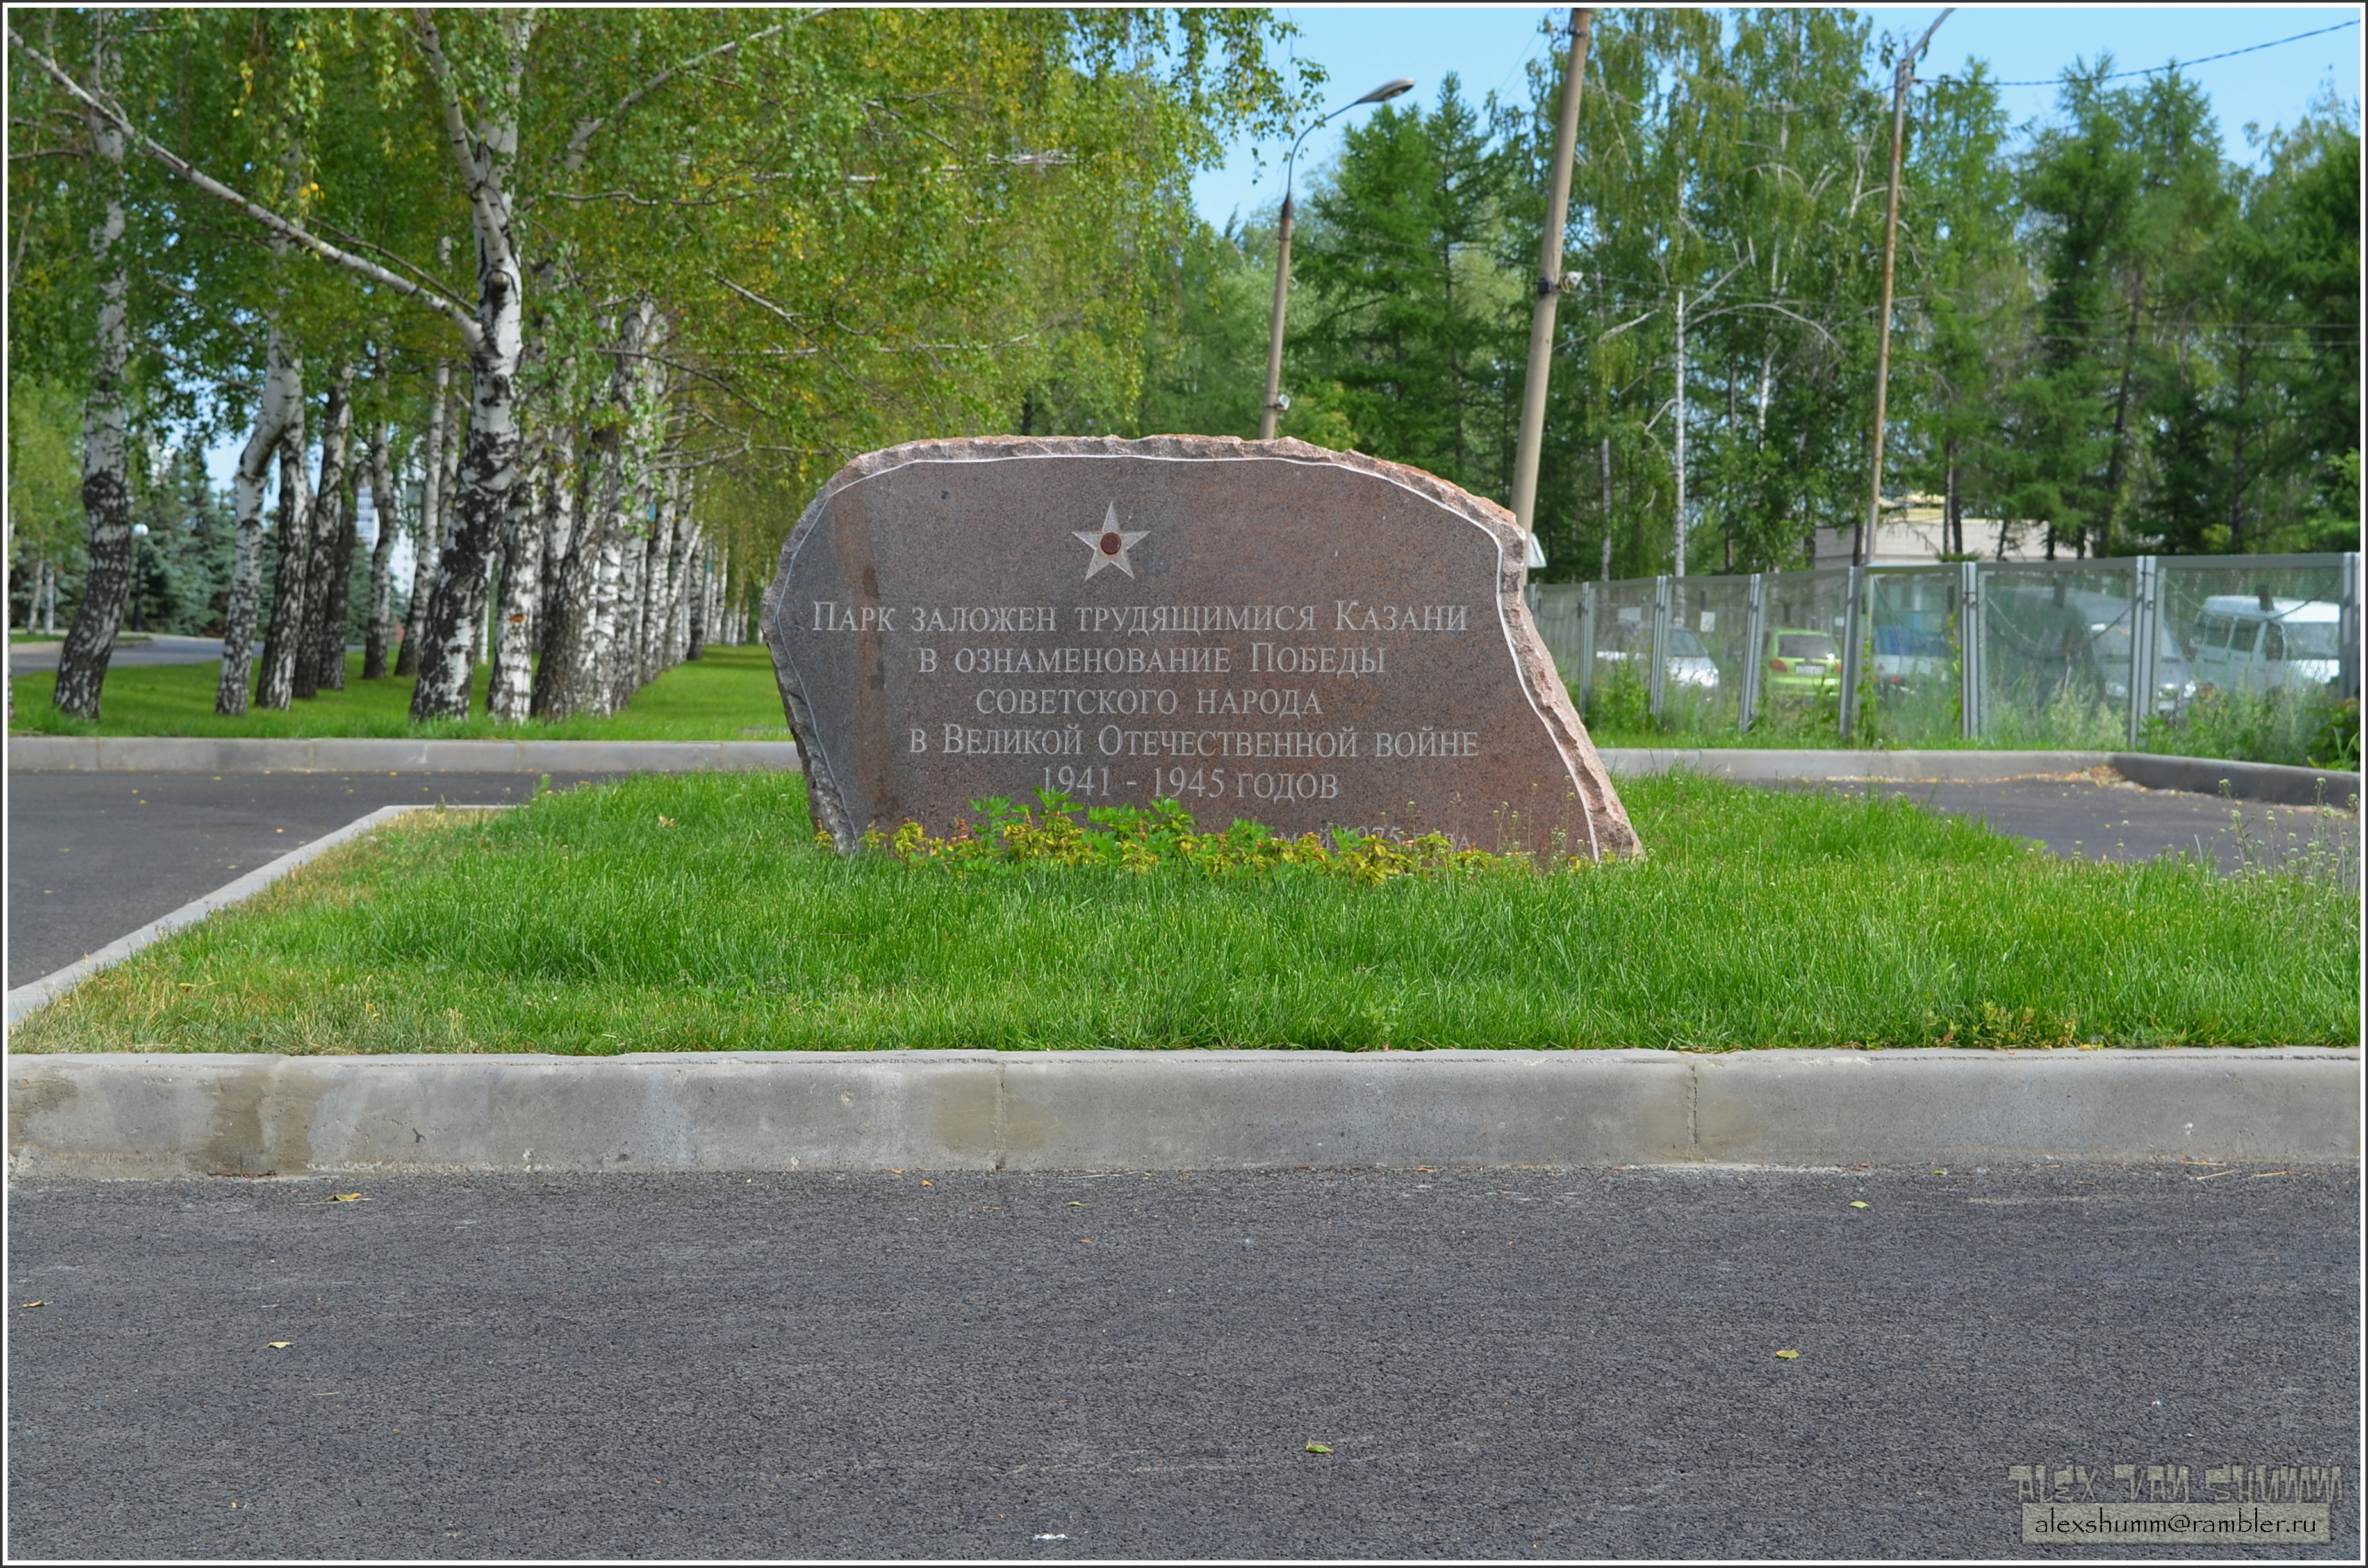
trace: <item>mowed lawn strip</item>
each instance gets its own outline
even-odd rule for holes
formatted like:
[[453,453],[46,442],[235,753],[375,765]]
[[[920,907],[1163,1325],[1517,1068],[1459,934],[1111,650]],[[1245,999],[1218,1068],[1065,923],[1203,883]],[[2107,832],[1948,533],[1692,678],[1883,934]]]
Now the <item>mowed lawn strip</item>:
[[2129,868],[2070,862],[1907,801],[1768,792],[1679,773],[1622,785],[1650,858],[1560,874],[1363,886],[1302,874],[1223,881],[1178,873],[1025,867],[970,876],[817,847],[795,774],[654,776],[543,797],[516,812],[426,815],[324,858],[261,897],[101,974],[14,1032],[12,1049],[324,1052],[953,1048],[1473,1047],[2358,1044],[2359,896],[2349,876],[2224,876],[2173,859]]
[[359,653],[348,653],[347,688],[294,703],[286,710],[253,709],[240,719],[222,718],[212,711],[220,677],[218,662],[180,665],[129,665],[109,669],[103,690],[101,718],[96,724],[66,718],[51,706],[55,675],[37,672],[14,677],[13,733],[286,738],[492,738],[518,740],[727,741],[791,739],[768,654],[761,645],[710,646],[700,660],[677,665],[636,693],[622,711],[605,719],[586,718],[556,723],[496,724],[484,714],[489,665],[475,673],[472,719],[412,725],[407,715],[415,681],[408,677],[362,681]]

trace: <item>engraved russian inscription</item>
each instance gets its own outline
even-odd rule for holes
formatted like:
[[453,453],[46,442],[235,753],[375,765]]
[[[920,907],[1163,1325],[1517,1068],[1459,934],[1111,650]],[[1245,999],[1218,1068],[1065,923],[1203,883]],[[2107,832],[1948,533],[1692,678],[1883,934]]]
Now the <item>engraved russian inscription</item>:
[[983,799],[1060,790],[1084,807],[1178,799],[1212,824],[1246,817],[1290,833],[1340,827],[1442,830],[1464,841],[1610,857],[1638,852],[1634,835],[1530,619],[1520,594],[1523,544],[1503,510],[1417,471],[1289,442],[1165,437],[1144,441],[999,438],[913,444],[860,458],[826,484],[786,542],[763,620],[819,822],[845,849],[910,817],[942,834]]

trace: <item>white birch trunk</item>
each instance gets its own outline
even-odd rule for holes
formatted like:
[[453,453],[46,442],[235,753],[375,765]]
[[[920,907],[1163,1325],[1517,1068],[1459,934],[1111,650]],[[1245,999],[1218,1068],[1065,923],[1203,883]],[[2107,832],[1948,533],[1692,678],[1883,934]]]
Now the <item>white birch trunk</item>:
[[485,617],[486,564],[508,519],[509,493],[518,477],[517,381],[523,352],[524,278],[514,230],[513,199],[506,180],[518,148],[518,105],[528,47],[535,24],[531,12],[501,12],[497,21],[507,41],[506,81],[488,77],[478,84],[486,118],[474,127],[466,122],[457,73],[447,60],[431,13],[415,13],[421,49],[442,104],[449,142],[470,193],[479,274],[472,340],[470,344],[471,407],[451,540],[441,557],[410,711],[413,722],[468,716],[472,697],[470,650],[476,624]]
[[418,651],[427,622],[427,614],[443,541],[444,497],[450,494],[450,477],[454,444],[447,418],[450,367],[440,361],[436,368],[426,439],[422,451],[422,497],[415,529],[415,568],[409,593],[405,633],[394,665],[396,676],[416,676],[418,666]]
[[349,522],[346,483],[351,433],[353,368],[342,369],[329,389],[325,409],[320,472],[311,508],[310,537],[300,615],[295,665],[290,684],[292,698],[310,700],[323,685],[324,664],[333,645],[340,668],[336,688],[341,688],[344,634],[346,620],[340,543]]
[[[125,139],[111,119],[92,112],[85,116],[99,178],[107,183],[108,196],[100,221],[90,235],[92,272],[101,278],[91,391],[85,410],[82,498],[85,515],[88,562],[82,598],[60,654],[52,703],[62,712],[95,722],[99,718],[102,687],[131,587],[132,560],[127,458],[127,412],[124,380],[129,350],[128,273],[118,250],[127,228],[122,193]],[[104,94],[109,67],[108,15],[102,10],[93,19],[92,86]]]
[[518,484],[513,485],[497,620],[497,641],[488,695],[488,712],[497,723],[518,723],[530,717],[534,653],[542,580],[541,560],[547,524],[539,504],[544,440],[530,441]]
[[283,710],[290,707],[297,654],[302,640],[302,612],[311,537],[312,491],[308,463],[307,413],[300,401],[284,428],[279,452],[280,476],[277,559],[270,620],[266,634],[254,701],[256,707]]
[[388,648],[393,636],[391,560],[399,528],[396,492],[393,477],[390,426],[381,423],[373,425],[368,456],[370,485],[377,528],[370,560],[369,600],[362,679],[382,679],[387,676]]
[[234,520],[233,567],[226,608],[222,659],[214,711],[224,716],[243,716],[247,712],[253,650],[256,631],[262,550],[263,499],[274,457],[279,452],[291,417],[302,417],[302,362],[289,352],[284,335],[276,324],[268,330],[263,390],[249,438],[242,452],[233,483]]

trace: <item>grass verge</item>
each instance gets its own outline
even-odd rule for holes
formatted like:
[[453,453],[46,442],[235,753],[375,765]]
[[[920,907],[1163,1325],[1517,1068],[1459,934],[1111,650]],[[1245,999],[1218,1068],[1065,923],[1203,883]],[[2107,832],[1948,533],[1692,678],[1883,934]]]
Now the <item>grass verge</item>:
[[306,739],[355,737],[710,741],[790,739],[768,655],[761,645],[710,646],[700,661],[677,665],[635,695],[623,711],[606,719],[498,725],[484,714],[490,666],[479,666],[474,678],[472,719],[414,726],[407,716],[415,680],[408,677],[362,681],[359,654],[349,653],[346,690],[322,693],[286,710],[252,710],[244,718],[223,718],[211,711],[220,676],[219,664],[122,666],[108,671],[97,723],[70,719],[51,707],[54,674],[33,673],[13,677],[13,733],[39,734],[243,737]]
[[1624,792],[1651,858],[1551,875],[1356,884],[1305,874],[1222,880],[1183,871],[1019,866],[985,877],[873,855],[844,860],[814,845],[800,778],[770,773],[650,776],[541,798],[517,812],[427,815],[319,860],[266,894],[97,977],[12,1032],[15,1051],[166,1050],[295,1052],[1267,1046],[1312,1048],[2359,1043],[2359,892],[2351,876],[2223,875],[2175,858],[2128,868],[2066,861],[1908,801],[1767,792],[1682,774],[1632,781]]

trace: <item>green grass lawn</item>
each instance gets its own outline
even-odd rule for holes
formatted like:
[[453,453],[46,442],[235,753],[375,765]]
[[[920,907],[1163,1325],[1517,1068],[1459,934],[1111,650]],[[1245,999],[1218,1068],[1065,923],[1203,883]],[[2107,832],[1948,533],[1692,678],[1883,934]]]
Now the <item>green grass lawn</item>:
[[489,667],[475,673],[472,719],[414,727],[407,717],[414,679],[361,680],[359,653],[349,653],[346,690],[324,693],[282,711],[252,709],[245,718],[226,719],[212,712],[220,664],[126,666],[108,671],[97,724],[69,719],[51,706],[55,676],[40,672],[13,677],[15,733],[293,738],[395,737],[646,740],[790,739],[768,655],[761,645],[710,646],[701,660],[678,665],[636,694],[623,711],[609,719],[583,719],[554,724],[496,725],[484,714]]
[[1271,1046],[1351,1050],[1441,1045],[1504,1047],[2359,1043],[2359,896],[2350,875],[2226,877],[2173,859],[2131,869],[2066,861],[1910,802],[1759,791],[1684,774],[1629,781],[1623,791],[1650,858],[1556,874],[1358,885],[1297,872],[1226,881],[1186,873],[1015,867],[972,876],[874,855],[845,860],[815,846],[798,776],[761,773],[649,776],[541,798],[516,812],[428,815],[330,855],[261,897],[99,975],[12,1032],[11,1049],[378,1051]]

